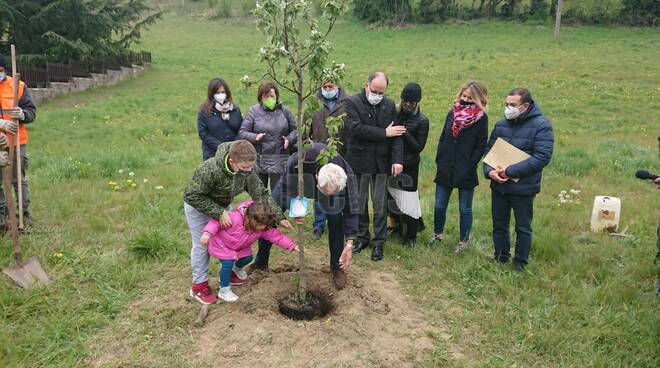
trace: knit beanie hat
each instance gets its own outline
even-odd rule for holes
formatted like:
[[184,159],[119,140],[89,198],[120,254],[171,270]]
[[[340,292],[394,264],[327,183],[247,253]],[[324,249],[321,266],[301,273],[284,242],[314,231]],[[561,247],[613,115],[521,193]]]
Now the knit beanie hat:
[[410,83],[406,84],[401,94],[401,99],[405,101],[416,102],[420,102],[422,97],[422,90],[420,85],[416,83]]

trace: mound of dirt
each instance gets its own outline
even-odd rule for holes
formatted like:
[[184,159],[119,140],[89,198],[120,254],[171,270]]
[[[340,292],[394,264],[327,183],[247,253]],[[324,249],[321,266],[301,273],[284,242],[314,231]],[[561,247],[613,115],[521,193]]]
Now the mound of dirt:
[[295,290],[296,267],[284,266],[267,272],[255,271],[245,285],[233,288],[240,300],[230,305],[223,303],[212,307],[204,327],[193,330],[198,350],[190,352],[190,360],[202,363],[211,360],[222,362],[222,366],[301,367],[411,367],[421,362],[425,353],[433,349],[433,342],[428,336],[430,328],[413,302],[401,292],[399,285],[393,275],[375,271],[363,271],[354,267],[349,274],[349,282],[344,290],[336,291],[332,284],[330,271],[325,267],[307,266],[308,284],[311,290],[328,295],[334,305],[333,311],[323,318],[311,321],[293,321],[281,315],[278,310],[278,301]]

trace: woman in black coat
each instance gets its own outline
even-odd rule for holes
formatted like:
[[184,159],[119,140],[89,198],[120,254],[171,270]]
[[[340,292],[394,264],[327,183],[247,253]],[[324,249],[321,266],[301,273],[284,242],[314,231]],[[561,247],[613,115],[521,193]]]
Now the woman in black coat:
[[234,105],[231,92],[226,82],[221,78],[214,78],[209,81],[206,100],[200,106],[197,120],[199,137],[202,141],[203,161],[215,155],[218,145],[225,142],[236,140],[237,135],[241,126],[243,119],[240,109]]
[[396,231],[403,237],[405,246],[415,246],[418,229],[422,225],[421,206],[419,202],[418,185],[420,154],[425,147],[429,131],[429,120],[420,110],[419,103],[422,97],[422,90],[420,85],[416,83],[408,83],[404,88],[401,94],[401,103],[396,109],[396,119],[397,125],[404,125],[407,131],[401,136],[404,143],[404,149],[403,170],[401,174],[391,178],[390,193],[395,200],[396,208],[392,211],[390,219],[395,225],[390,228]]
[[444,238],[444,228],[446,220],[446,211],[453,188],[459,188],[460,236],[459,241],[455,248],[456,253],[461,252],[467,245],[472,225],[472,203],[474,188],[478,185],[477,172],[477,165],[483,155],[488,136],[488,117],[486,113],[488,101],[486,86],[478,81],[469,81],[461,87],[453,106],[447,116],[439,142],[436,158],[437,173],[435,179],[436,187],[434,221],[434,231],[429,240],[429,245]]

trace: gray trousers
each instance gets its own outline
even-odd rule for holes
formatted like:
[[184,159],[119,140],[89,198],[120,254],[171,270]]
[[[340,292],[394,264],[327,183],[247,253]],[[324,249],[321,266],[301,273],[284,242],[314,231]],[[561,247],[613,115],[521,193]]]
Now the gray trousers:
[[184,202],[184,212],[191,236],[192,243],[191,254],[192,278],[192,283],[195,284],[208,281],[209,275],[208,269],[209,267],[209,255],[207,247],[201,245],[199,241],[203,233],[203,229],[207,224],[210,219],[210,217],[201,212]]
[[[30,219],[30,216],[28,208],[30,203],[27,173],[29,158],[26,145],[20,145],[21,153],[21,166],[22,181],[21,181],[23,205],[23,212],[24,218]],[[0,214],[2,217],[0,221],[4,221],[4,217],[8,215],[8,211],[5,198],[4,191],[0,191]],[[14,199],[14,203],[18,204],[18,188],[17,175],[13,175]],[[2,174],[0,170],[0,183],[2,183]],[[13,168],[15,171],[15,166]]]
[[363,174],[357,173],[356,175],[359,185],[359,199],[360,211],[359,216],[358,241],[365,242],[370,242],[370,219],[368,207],[369,195],[370,193],[374,212],[373,221],[374,233],[373,246],[381,246],[385,243],[387,236],[387,231],[386,227],[387,221],[387,198],[388,192],[387,190],[388,174]]

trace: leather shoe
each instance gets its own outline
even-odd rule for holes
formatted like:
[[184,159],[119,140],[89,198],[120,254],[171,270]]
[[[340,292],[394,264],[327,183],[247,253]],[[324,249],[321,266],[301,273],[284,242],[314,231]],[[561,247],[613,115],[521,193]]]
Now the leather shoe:
[[333,281],[335,285],[338,290],[345,288],[346,284],[346,274],[345,272],[341,270],[336,270],[338,271],[333,271]]
[[258,270],[265,272],[268,272],[269,270],[268,266],[266,265],[261,265],[254,263],[249,266],[248,266],[246,270],[248,274],[252,274],[254,272]]
[[363,250],[369,247],[369,242],[367,241],[358,241],[357,245],[355,245],[352,251],[353,254],[357,254],[361,252]]
[[375,245],[371,257],[372,261],[379,261],[383,259],[383,246],[381,245]]

